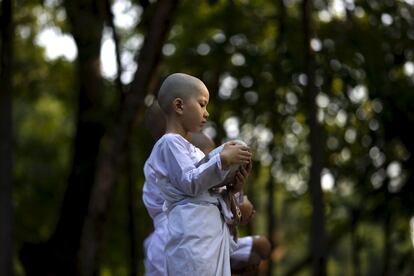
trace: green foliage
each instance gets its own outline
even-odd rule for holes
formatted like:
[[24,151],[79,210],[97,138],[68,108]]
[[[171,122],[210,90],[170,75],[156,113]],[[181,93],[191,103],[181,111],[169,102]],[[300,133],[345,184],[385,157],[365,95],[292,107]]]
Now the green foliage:
[[[357,1],[338,15],[333,14],[333,1],[314,1],[312,46],[315,53],[318,118],[322,128],[324,174],[332,176],[335,184],[325,188],[326,228],[330,238],[339,237],[329,245],[328,275],[352,275],[354,253],[359,260],[362,275],[377,275],[381,273],[385,244],[384,217],[390,215],[391,271],[396,275],[412,272],[413,248],[408,220],[413,216],[411,167],[414,150],[409,132],[414,120],[412,87],[414,83],[414,31],[412,24],[413,7],[405,1]],[[243,234],[267,234],[267,184],[270,177],[274,186],[276,230],[273,234],[275,245],[272,257],[277,266],[274,275],[283,275],[307,256],[312,208],[308,197],[307,188],[311,158],[307,141],[308,129],[304,107],[306,78],[304,66],[304,48],[300,1],[282,1],[285,7],[274,1],[257,0],[247,1],[197,1],[185,0],[180,2],[169,38],[164,47],[160,72],[162,77],[174,72],[185,72],[203,78],[210,91],[209,111],[211,122],[209,128],[218,144],[230,138],[241,138],[250,144],[254,152],[254,168],[248,184],[247,193],[257,207],[257,217],[252,226],[241,229]],[[15,238],[16,250],[25,241],[45,241],[54,230],[71,166],[71,147],[73,142],[76,105],[75,93],[74,62],[62,58],[51,60],[45,57],[45,50],[35,43],[37,35],[45,25],[57,26],[68,33],[68,23],[59,1],[43,6],[37,1],[27,1],[16,10],[15,73],[13,77],[14,176]],[[132,169],[124,171],[116,185],[109,222],[105,234],[101,275],[127,275],[129,270],[129,249],[127,205],[128,201],[127,184],[130,178],[134,183],[136,229],[139,272],[143,271],[142,243],[153,227],[141,201],[141,189],[144,181],[142,169],[153,143],[141,123],[139,115],[129,147]],[[101,118],[107,126],[111,125],[121,98],[112,80],[107,80],[102,95],[105,108]],[[138,51],[126,42],[139,31],[120,29],[121,49]],[[299,275],[310,274],[308,265]],[[18,263],[17,275],[24,273]],[[403,127],[397,127],[398,122],[404,123]]]

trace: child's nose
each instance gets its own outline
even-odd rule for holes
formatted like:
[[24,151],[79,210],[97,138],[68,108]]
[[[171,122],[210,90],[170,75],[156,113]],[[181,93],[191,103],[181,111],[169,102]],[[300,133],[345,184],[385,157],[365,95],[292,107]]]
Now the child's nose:
[[207,118],[209,117],[209,114],[207,110],[204,112],[204,117]]

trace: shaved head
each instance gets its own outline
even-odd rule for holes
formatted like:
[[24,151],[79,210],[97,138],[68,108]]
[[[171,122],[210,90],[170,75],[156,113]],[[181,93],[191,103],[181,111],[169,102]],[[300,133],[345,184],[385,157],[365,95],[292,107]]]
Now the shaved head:
[[161,108],[165,113],[165,114],[169,114],[172,110],[172,104],[175,98],[180,98],[184,100],[194,95],[196,91],[200,90],[200,88],[208,90],[200,79],[183,73],[175,73],[168,76],[163,82],[159,91],[157,99]]

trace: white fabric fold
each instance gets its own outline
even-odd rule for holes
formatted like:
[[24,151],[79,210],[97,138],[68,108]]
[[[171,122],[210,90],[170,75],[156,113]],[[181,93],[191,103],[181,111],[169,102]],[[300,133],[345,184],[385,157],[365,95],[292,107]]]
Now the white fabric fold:
[[218,208],[218,197],[207,190],[222,182],[228,172],[222,170],[219,154],[212,158],[205,163],[197,167],[198,163],[205,155],[181,136],[176,134],[166,134],[156,143],[150,156],[145,164],[144,171],[146,179],[152,179],[161,192],[168,212],[167,235],[168,237],[164,252],[166,257],[165,266],[165,275],[218,276],[230,276],[230,254],[236,246],[230,235],[228,228],[223,219]]

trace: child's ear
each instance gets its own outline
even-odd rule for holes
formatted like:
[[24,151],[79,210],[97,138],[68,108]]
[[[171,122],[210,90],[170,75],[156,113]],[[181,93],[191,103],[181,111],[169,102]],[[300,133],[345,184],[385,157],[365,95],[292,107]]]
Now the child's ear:
[[173,101],[173,105],[174,111],[178,113],[178,114],[182,114],[183,110],[183,100],[180,98],[175,98]]

